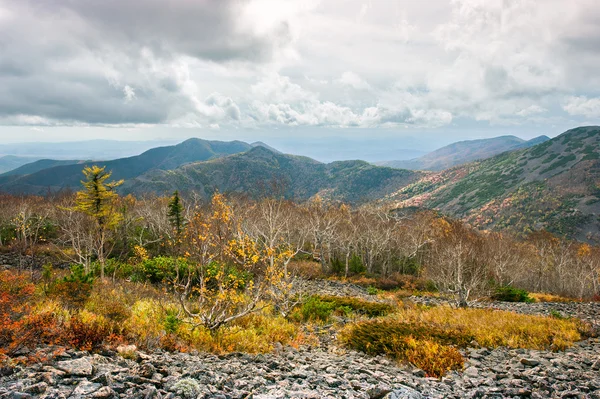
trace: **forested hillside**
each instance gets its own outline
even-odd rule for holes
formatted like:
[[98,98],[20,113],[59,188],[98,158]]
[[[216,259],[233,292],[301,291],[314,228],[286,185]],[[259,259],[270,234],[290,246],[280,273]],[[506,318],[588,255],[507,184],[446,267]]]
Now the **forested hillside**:
[[481,228],[508,229],[524,234],[544,228],[554,233],[586,240],[598,240],[600,221],[600,127],[581,127],[566,132],[551,140],[527,149],[504,153],[483,161],[460,166],[425,176],[420,181],[401,189],[389,198],[400,206],[415,205],[437,209],[454,216],[462,218],[472,224]]

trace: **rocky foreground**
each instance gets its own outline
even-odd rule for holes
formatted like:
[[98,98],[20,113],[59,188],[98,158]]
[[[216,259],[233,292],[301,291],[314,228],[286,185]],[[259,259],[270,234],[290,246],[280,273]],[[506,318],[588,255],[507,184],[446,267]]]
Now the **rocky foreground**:
[[[594,338],[580,342],[563,353],[516,349],[470,349],[464,352],[467,363],[463,372],[452,372],[440,380],[426,377],[422,370],[400,365],[383,357],[370,357],[325,343],[318,348],[306,347],[299,349],[278,347],[274,353],[266,355],[233,354],[222,356],[194,353],[144,353],[130,349],[125,357],[111,351],[92,355],[86,352],[68,351],[45,363],[32,366],[0,369],[0,398],[217,398],[221,399],[330,398],[400,399],[449,398],[585,398],[600,399],[600,339]],[[600,304],[517,304],[490,303],[476,305],[513,310],[525,313],[547,314],[557,310],[566,316],[577,316],[596,324],[600,318]]]

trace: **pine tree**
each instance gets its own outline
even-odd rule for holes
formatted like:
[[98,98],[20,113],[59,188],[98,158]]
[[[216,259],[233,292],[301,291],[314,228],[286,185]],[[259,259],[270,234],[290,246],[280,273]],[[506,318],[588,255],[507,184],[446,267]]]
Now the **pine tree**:
[[124,182],[122,181],[108,182],[112,174],[111,172],[107,172],[104,167],[99,166],[84,167],[83,173],[86,179],[81,182],[84,188],[81,191],[77,192],[75,210],[87,214],[95,221],[96,226],[95,237],[96,246],[95,251],[101,267],[101,278],[104,279],[104,266],[106,258],[106,245],[108,238],[108,232],[114,231],[121,219],[121,215],[116,208],[116,202],[119,196],[114,190]]
[[178,237],[180,236],[183,228],[184,223],[183,212],[183,207],[181,199],[179,195],[178,191],[175,191],[169,202],[168,207],[168,213],[167,213],[170,222],[173,226],[175,230]]

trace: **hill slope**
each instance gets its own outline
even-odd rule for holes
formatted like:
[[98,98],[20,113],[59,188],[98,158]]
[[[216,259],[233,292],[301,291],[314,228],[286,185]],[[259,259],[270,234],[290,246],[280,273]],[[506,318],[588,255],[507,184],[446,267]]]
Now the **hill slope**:
[[415,205],[435,208],[454,216],[463,218],[474,225],[484,228],[509,228],[524,233],[543,228],[555,233],[586,240],[600,240],[600,127],[581,127],[568,131],[553,139],[529,148],[501,154],[486,160],[452,168],[438,173],[429,173],[419,181],[400,190],[388,198],[400,206]]
[[[249,144],[239,141],[226,142],[195,139],[190,139],[178,145],[154,148],[136,156],[108,161],[91,161],[82,163],[91,166],[95,164],[106,167],[113,172],[113,178],[117,180],[122,179],[126,180],[134,178],[155,169],[167,170],[176,168],[187,163],[211,159],[246,151],[253,147]],[[33,164],[21,170],[27,174],[19,175],[0,175],[0,191],[23,194],[41,194],[51,190],[79,188],[82,175],[82,164],[72,162],[66,165],[52,165],[48,168],[40,169]],[[50,161],[49,164],[62,161]]]
[[275,185],[288,198],[304,200],[318,194],[325,197],[356,203],[380,198],[418,179],[422,173],[375,166],[363,161],[342,161],[325,164],[309,158],[276,153],[259,145],[247,152],[217,159],[185,165],[174,170],[155,170],[126,182],[123,188],[124,193],[158,192],[162,194],[171,192],[177,189],[185,193],[193,191],[205,197],[211,196],[215,189],[226,193],[234,192],[257,196],[269,194]]
[[495,138],[463,141],[454,143],[434,151],[416,159],[401,161],[390,161],[378,163],[378,165],[415,170],[427,170],[438,171],[462,164],[491,157],[498,154],[508,151],[523,148],[527,148],[549,140],[548,136],[540,136],[528,141],[523,140],[515,136],[503,136]]
[[21,166],[35,161],[40,158],[32,157],[26,157],[10,155],[6,155],[1,157],[0,158],[0,173],[3,173],[11,171]]

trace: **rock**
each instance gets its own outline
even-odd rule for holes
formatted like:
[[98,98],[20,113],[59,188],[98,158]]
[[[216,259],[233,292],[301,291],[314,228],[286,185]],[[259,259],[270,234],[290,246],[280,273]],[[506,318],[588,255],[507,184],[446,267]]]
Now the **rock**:
[[592,364],[591,368],[594,370],[600,370],[600,358],[598,359]]
[[27,393],[17,392],[12,392],[6,397],[9,399],[31,399],[32,397],[31,395]]
[[43,393],[47,390],[48,386],[49,385],[45,382],[41,382],[36,384],[28,386],[23,390],[27,393],[28,393],[36,395]]
[[0,377],[2,377],[9,376],[13,374],[15,370],[15,368],[11,366],[1,366],[0,369]]
[[520,363],[527,366],[534,367],[540,364],[540,361],[535,359],[526,358],[522,358],[520,361]]
[[145,363],[140,366],[139,373],[140,376],[146,378],[151,379],[152,377],[156,372],[156,368],[150,363]]
[[474,378],[479,376],[479,371],[476,367],[472,366],[469,366],[464,372],[464,374],[470,377],[472,377]]
[[116,350],[118,354],[127,359],[136,359],[137,357],[137,346],[133,345],[119,345]]
[[83,379],[77,386],[69,398],[75,399],[88,397],[102,388],[102,385],[97,383],[93,383],[85,379]]
[[92,398],[99,399],[108,399],[112,398],[116,396],[116,394],[114,390],[107,386],[105,386],[92,393],[90,397]]
[[67,374],[71,376],[91,376],[93,373],[93,367],[91,363],[85,358],[79,358],[79,359],[59,361],[57,364],[56,368],[63,371]]
[[385,397],[388,393],[392,392],[392,388],[388,385],[384,384],[379,384],[377,385],[372,387],[367,390],[367,395],[368,395],[370,399],[380,399]]
[[395,389],[384,397],[384,399],[423,399],[423,397],[420,393],[413,389],[406,387],[401,387]]
[[417,368],[413,370],[412,373],[414,376],[423,378],[426,377],[426,372],[424,370]]

